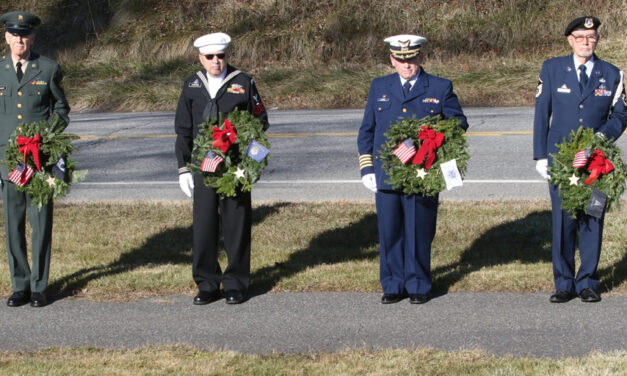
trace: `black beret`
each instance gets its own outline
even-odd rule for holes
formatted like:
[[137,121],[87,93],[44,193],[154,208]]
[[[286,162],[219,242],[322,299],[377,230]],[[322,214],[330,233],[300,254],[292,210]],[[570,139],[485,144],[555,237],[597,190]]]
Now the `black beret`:
[[584,30],[597,30],[600,25],[601,25],[601,21],[595,17],[590,16],[581,17],[577,18],[570,22],[566,28],[564,36],[569,36],[572,32],[572,31],[581,29]]
[[18,11],[6,13],[0,17],[0,21],[4,23],[7,31],[10,33],[22,35],[28,35],[33,31],[35,27],[41,24],[41,20],[35,15],[31,13]]

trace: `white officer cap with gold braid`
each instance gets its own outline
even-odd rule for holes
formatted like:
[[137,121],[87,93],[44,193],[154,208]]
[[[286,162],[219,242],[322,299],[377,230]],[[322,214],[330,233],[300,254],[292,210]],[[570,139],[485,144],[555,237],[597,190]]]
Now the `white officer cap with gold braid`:
[[416,35],[402,34],[400,35],[390,36],[383,41],[390,44],[390,53],[398,60],[409,60],[419,55],[421,46],[428,42],[427,38]]
[[203,55],[206,54],[218,52],[226,50],[231,41],[230,36],[222,32],[213,33],[204,35],[198,38],[194,42],[194,47],[199,48],[199,53]]

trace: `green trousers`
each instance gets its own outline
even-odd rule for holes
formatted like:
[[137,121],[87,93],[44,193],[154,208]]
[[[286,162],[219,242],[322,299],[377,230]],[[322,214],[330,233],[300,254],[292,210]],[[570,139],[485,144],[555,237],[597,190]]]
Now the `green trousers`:
[[[53,203],[51,202],[40,209],[36,205],[32,206],[32,197],[26,193],[17,191],[14,184],[6,180],[2,180],[2,198],[4,210],[4,217],[8,256],[13,290],[18,291],[44,292],[48,283],[53,219]],[[32,271],[29,266],[26,247],[25,224],[26,213],[28,213],[29,221],[32,231]]]

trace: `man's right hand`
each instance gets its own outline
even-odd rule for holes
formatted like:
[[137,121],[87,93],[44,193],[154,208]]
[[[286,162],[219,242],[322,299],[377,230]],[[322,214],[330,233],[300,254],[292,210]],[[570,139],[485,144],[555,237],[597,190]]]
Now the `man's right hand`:
[[179,175],[179,184],[181,189],[187,197],[191,198],[194,187],[194,185],[193,178],[191,173],[184,173]]
[[375,175],[374,173],[370,173],[363,176],[362,177],[362,182],[365,187],[373,192],[377,193],[377,188]]
[[546,159],[538,159],[536,165],[536,169],[541,176],[545,179],[550,179],[550,177],[548,173],[548,160]]

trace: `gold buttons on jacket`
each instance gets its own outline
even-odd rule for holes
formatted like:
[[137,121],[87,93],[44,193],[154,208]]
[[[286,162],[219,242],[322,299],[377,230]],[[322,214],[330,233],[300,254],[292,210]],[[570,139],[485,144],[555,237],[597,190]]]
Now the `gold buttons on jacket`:
[[18,108],[21,108],[22,106],[21,102],[20,104],[19,102],[17,105]]
[[405,113],[408,111],[406,110],[408,109],[404,108],[401,110]]
[[17,115],[17,118],[21,120],[22,119],[22,115]]
[[23,95],[21,91],[18,91],[17,95],[18,93],[18,96],[22,96]]

